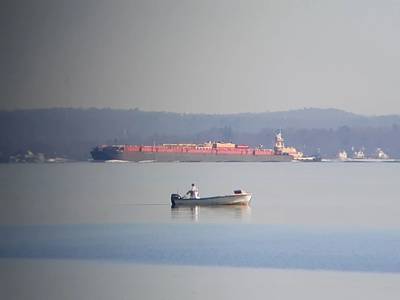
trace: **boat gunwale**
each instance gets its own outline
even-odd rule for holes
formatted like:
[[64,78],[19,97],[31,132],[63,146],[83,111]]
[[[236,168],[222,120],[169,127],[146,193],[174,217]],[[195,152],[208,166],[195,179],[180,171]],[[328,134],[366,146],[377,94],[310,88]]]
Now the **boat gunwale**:
[[217,196],[194,198],[186,198],[182,197],[178,200],[188,201],[186,200],[192,201],[190,200],[195,201],[210,200],[223,198],[234,197],[248,196],[252,196],[252,194],[250,193],[244,193],[240,194],[235,194],[227,195]]

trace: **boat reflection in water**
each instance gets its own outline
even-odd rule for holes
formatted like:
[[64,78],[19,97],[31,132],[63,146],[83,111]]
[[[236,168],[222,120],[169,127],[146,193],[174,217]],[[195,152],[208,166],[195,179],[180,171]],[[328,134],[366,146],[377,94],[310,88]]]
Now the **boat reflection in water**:
[[248,205],[222,205],[220,206],[187,206],[171,207],[171,218],[175,220],[188,221],[199,222],[197,221],[208,222],[225,222],[228,220],[244,221],[248,220],[249,221],[251,217],[251,207]]

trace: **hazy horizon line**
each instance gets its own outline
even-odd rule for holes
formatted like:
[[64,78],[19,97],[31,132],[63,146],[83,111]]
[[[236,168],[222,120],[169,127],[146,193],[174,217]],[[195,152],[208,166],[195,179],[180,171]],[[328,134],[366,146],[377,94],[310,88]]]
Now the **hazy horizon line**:
[[148,110],[137,107],[127,108],[109,107],[103,106],[105,107],[87,106],[89,107],[81,106],[50,106],[52,107],[22,108],[4,108],[0,109],[0,112],[13,112],[24,111],[47,110],[65,109],[84,110],[104,110],[127,111],[138,111],[150,113],[167,113],[185,115],[216,115],[220,116],[227,115],[236,115],[253,114],[276,113],[282,113],[299,111],[312,110],[318,110],[325,111],[332,110],[345,113],[350,114],[357,116],[372,117],[400,116],[400,113],[376,114],[367,114],[354,112],[343,109],[331,107],[327,108],[319,107],[308,107],[296,108],[284,110],[276,110],[254,111],[232,112],[221,113],[211,112],[184,112],[164,110]]

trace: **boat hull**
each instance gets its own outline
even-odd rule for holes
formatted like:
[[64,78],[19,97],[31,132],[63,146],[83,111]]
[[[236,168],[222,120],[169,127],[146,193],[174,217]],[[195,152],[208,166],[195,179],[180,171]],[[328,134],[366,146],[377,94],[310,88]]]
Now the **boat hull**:
[[178,206],[201,206],[224,205],[248,205],[251,200],[252,194],[248,193],[238,194],[211,197],[201,198],[183,198],[178,195],[174,194],[171,195],[171,203],[173,207]]
[[208,154],[196,154],[174,153],[141,152],[116,151],[111,149],[95,149],[90,153],[95,161],[101,161],[114,160],[127,161],[140,162],[144,161],[149,162],[149,161],[156,162],[288,162],[292,160],[292,157],[288,155],[245,155],[223,154],[216,154],[212,153]]

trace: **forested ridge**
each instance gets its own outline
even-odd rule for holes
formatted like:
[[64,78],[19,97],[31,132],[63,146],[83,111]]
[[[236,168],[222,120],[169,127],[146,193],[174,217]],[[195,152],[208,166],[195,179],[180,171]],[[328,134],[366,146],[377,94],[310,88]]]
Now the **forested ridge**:
[[4,162],[8,161],[9,157],[29,150],[35,153],[42,153],[47,157],[57,156],[77,160],[88,160],[91,148],[99,144],[152,144],[184,142],[201,143],[210,140],[222,140],[248,144],[253,146],[262,144],[267,148],[272,148],[274,133],[281,129],[287,143],[310,155],[318,151],[325,157],[333,157],[342,149],[351,152],[352,148],[356,149],[363,148],[367,154],[371,154],[379,147],[393,157],[400,157],[400,116],[395,115],[379,116],[363,116],[335,109],[319,109],[311,108],[291,111],[230,114],[221,115],[213,114],[185,114],[166,112],[149,112],[136,109],[127,110],[107,109],[53,108],[49,109],[40,109],[5,111],[0,111],[0,159]]

